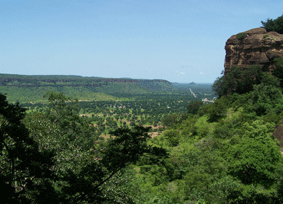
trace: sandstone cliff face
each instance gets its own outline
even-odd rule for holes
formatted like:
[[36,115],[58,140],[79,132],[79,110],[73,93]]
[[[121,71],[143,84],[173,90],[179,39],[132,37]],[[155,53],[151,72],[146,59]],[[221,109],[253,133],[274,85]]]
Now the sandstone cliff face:
[[231,36],[227,41],[225,48],[226,52],[225,61],[225,72],[229,72],[230,69],[234,66],[243,67],[241,68],[246,68],[251,65],[260,65],[264,66],[264,69],[271,71],[274,69],[273,60],[274,58],[283,57],[283,35],[275,32],[268,32],[263,28],[257,28],[242,32],[247,34],[240,34]]

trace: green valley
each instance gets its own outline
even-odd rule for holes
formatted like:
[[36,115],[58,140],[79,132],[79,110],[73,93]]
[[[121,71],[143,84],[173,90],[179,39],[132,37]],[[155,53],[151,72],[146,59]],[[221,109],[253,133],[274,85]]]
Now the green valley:
[[[213,84],[183,83],[174,83],[164,80],[152,80],[121,78],[109,78],[70,76],[35,76],[0,74],[0,188],[1,202],[6,203],[60,204],[87,203],[111,204],[116,203],[133,204],[283,204],[283,60],[280,42],[282,35],[274,31],[281,32],[283,27],[283,15],[274,20],[270,19],[262,23],[263,27],[239,33],[231,37],[226,47],[232,53],[242,49],[242,54],[226,57],[226,67],[221,76],[217,78]],[[259,44],[264,44],[264,52],[259,53]],[[267,29],[275,38],[268,38]],[[247,56],[246,60],[233,60]],[[249,42],[258,42],[252,47]]]

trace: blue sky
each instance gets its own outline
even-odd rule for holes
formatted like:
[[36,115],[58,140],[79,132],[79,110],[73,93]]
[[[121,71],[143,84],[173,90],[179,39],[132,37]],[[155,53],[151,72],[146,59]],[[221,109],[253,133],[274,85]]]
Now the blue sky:
[[164,79],[173,82],[214,82],[224,68],[225,52],[224,48],[226,40],[232,35],[257,27],[261,27],[261,21],[270,18],[274,19],[283,14],[283,0],[277,0],[212,0],[97,0],[0,0],[0,73],[35,75],[69,75],[92,76],[115,78],[125,77],[147,79]]

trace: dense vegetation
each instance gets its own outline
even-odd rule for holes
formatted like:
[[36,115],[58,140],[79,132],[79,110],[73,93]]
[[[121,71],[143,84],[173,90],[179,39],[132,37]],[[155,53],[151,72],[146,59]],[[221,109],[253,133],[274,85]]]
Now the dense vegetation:
[[282,159],[279,142],[273,135],[275,127],[280,124],[283,114],[283,97],[279,81],[283,79],[271,75],[258,67],[251,67],[246,70],[235,67],[231,72],[215,81],[214,88],[220,96],[213,104],[203,106],[198,109],[198,102],[193,102],[188,105],[196,108],[187,117],[179,123],[174,123],[160,136],[150,140],[150,144],[166,149],[170,157],[154,162],[145,157],[136,165],[132,167],[138,172],[134,180],[139,186],[144,196],[153,197],[146,202],[151,203],[270,203],[282,203],[283,172]]
[[[200,100],[204,98],[212,99],[210,88],[191,85],[175,85],[176,89],[154,92],[116,92],[112,90],[108,93],[112,100],[103,100],[79,101],[60,92],[46,92],[44,101],[48,103],[9,103],[5,95],[0,94],[0,188],[1,202],[6,203],[139,203],[181,204],[218,203],[246,204],[248,203],[277,204],[283,203],[283,159],[278,138],[282,138],[283,132],[278,132],[283,116],[282,72],[283,58],[277,58],[275,62],[276,69],[271,73],[259,66],[252,66],[246,69],[235,67],[214,82],[213,89],[219,98],[212,103],[204,103]],[[163,126],[158,137],[149,137],[150,126]]]
[[[1,123],[1,173],[2,197],[4,202],[11,203],[25,203],[29,202],[36,203],[81,203],[85,202],[94,203],[114,203],[120,202],[129,203],[133,202],[139,197],[141,204],[149,198],[141,198],[141,192],[130,182],[135,173],[128,166],[137,162],[141,156],[145,154],[155,160],[168,157],[166,151],[162,148],[146,143],[149,138],[147,133],[151,130],[148,126],[161,125],[165,124],[164,117],[170,113],[186,116],[186,106],[189,101],[198,99],[190,93],[189,89],[194,89],[184,85],[179,91],[166,94],[162,93],[140,94],[122,94],[123,101],[78,101],[66,96],[62,93],[48,92],[44,96],[48,103],[8,104],[6,96],[1,95],[2,118]],[[200,87],[194,86],[198,89],[197,97],[212,97],[210,86]],[[106,135],[115,135],[115,138],[104,140]],[[19,115],[17,119],[14,115]],[[146,126],[137,126],[142,124]]]
[[[272,133],[283,117],[283,97],[279,77],[271,75],[258,67],[251,67],[246,70],[235,67],[233,71],[218,79],[213,86],[218,94],[218,99],[213,103],[205,105],[192,95],[186,98],[192,90],[196,95],[209,96],[210,92],[196,92],[202,88],[197,86],[184,87],[177,92],[171,94],[148,94],[146,99],[142,98],[147,95],[122,95],[128,100],[116,101],[82,101],[74,100],[61,93],[48,92],[45,96],[49,104],[9,104],[5,96],[1,95],[1,153],[1,184],[4,190],[0,195],[9,203],[130,203],[274,203],[282,203],[283,187],[283,169],[279,143]],[[154,118],[160,114],[164,116],[159,118],[158,125],[165,125],[166,129],[161,129],[158,137],[149,138],[150,126],[154,124]],[[103,136],[103,131],[107,131],[108,137]],[[29,108],[26,112],[22,107]]]
[[117,137],[108,140],[107,143],[99,142],[94,127],[89,125],[86,120],[78,116],[78,110],[77,101],[71,101],[71,105],[65,102],[71,100],[60,93],[51,93],[48,94],[49,105],[44,113],[38,112],[34,112],[24,118],[24,110],[17,104],[15,105],[7,103],[5,95],[1,95],[1,179],[1,200],[5,203],[83,203],[87,202],[94,203],[111,203],[129,199],[122,191],[120,196],[116,197],[116,185],[111,184],[111,182],[118,183],[124,182],[122,172],[129,163],[135,163],[143,153],[150,155],[166,155],[164,150],[156,147],[152,147],[146,144],[146,141],[149,137],[147,133],[149,129],[140,126],[136,126],[131,130],[127,128],[115,130],[112,134]]
[[[184,115],[187,111],[187,106],[190,101],[196,101],[201,100],[204,98],[213,99],[214,95],[210,86],[196,86],[189,88],[186,84],[181,87],[183,88],[179,88],[173,92],[163,93],[137,94],[132,93],[117,95],[116,97],[123,100],[107,100],[106,99],[98,101],[94,100],[88,101],[78,101],[79,113],[80,116],[85,118],[88,122],[96,127],[99,135],[107,136],[110,131],[120,127],[130,127],[136,125],[144,125],[154,127],[149,131],[159,133],[164,129],[163,125],[168,126],[166,122],[173,114],[177,117]],[[45,110],[47,104],[43,103],[22,103],[21,106],[25,108],[30,112],[35,110],[40,112]],[[190,93],[190,89],[194,91],[196,98]]]

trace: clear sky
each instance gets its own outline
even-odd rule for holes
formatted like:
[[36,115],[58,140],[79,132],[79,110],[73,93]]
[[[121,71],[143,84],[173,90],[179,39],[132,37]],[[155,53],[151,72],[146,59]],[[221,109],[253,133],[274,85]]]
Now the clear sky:
[[0,0],[0,73],[35,75],[73,75],[117,78],[124,77],[146,79],[164,79],[173,82],[214,82],[224,68],[225,52],[224,48],[226,40],[232,35],[257,27],[261,27],[261,21],[270,18],[275,19],[283,14],[283,0],[277,0],[142,0]]

